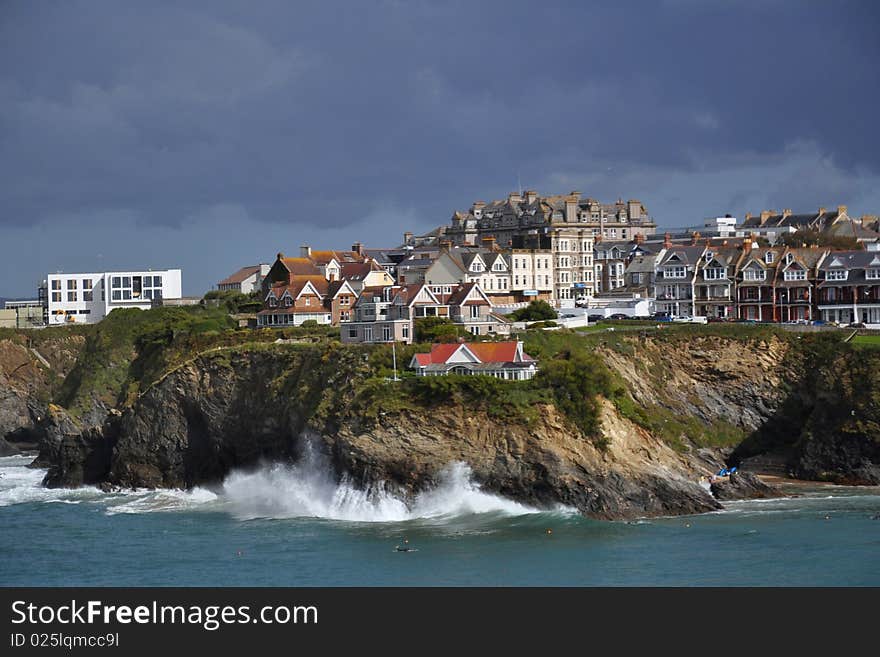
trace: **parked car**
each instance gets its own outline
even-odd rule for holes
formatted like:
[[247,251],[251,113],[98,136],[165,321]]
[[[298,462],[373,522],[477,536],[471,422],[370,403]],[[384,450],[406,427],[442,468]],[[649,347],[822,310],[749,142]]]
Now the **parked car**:
[[609,316],[609,319],[616,320],[626,320],[631,318],[627,315],[622,313],[616,313]]
[[578,307],[582,307],[586,306],[588,302],[588,298],[584,295],[580,295],[576,297],[575,301],[575,305]]
[[656,321],[671,321],[671,317],[669,313],[663,312],[656,312],[650,318]]
[[588,321],[591,322],[595,322],[600,321],[604,319],[604,315],[594,314],[590,314],[592,315],[588,315]]

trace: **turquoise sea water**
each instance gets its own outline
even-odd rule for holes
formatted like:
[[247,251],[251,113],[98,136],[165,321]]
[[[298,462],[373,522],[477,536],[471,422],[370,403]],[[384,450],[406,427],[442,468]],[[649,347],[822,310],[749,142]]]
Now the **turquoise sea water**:
[[[95,489],[49,490],[39,487],[42,471],[26,468],[29,458],[0,458],[0,586],[248,586],[643,585],[687,586],[696,585],[880,585],[880,519],[880,490],[830,486],[798,487],[799,497],[727,504],[723,512],[626,523],[588,520],[566,510],[537,511],[480,491],[470,480],[466,466],[453,466],[443,484],[408,508],[381,489],[363,492],[331,480],[318,460],[295,467],[268,466],[254,473],[236,473],[215,490],[104,493]],[[419,551],[406,553],[394,551],[405,538]]]

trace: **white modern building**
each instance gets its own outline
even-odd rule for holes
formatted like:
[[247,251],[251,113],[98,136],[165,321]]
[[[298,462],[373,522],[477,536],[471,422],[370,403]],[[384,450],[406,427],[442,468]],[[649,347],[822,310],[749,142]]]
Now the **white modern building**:
[[119,308],[131,308],[150,309],[154,299],[176,299],[182,297],[182,275],[180,269],[92,273],[64,273],[48,274],[46,283],[47,287],[48,324],[53,325],[76,323],[84,324],[97,323],[113,310]]

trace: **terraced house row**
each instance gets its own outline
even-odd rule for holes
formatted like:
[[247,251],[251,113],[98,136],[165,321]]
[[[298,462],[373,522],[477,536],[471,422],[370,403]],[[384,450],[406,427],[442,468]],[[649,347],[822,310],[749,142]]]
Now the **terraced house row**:
[[834,251],[828,248],[763,247],[747,237],[740,246],[689,245],[664,247],[657,255],[641,257],[629,265],[640,274],[645,271],[645,259],[653,260],[653,292],[656,310],[674,315],[699,315],[715,318],[734,318],[767,322],[786,322],[822,320],[826,322],[880,324],[880,251]]

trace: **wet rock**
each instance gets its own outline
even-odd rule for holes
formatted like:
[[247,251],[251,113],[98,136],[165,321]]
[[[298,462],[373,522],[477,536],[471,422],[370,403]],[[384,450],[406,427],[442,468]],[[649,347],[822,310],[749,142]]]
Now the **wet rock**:
[[733,474],[710,483],[710,491],[716,499],[724,501],[747,499],[760,499],[778,497],[782,495],[779,488],[766,483],[753,473],[738,470]]

